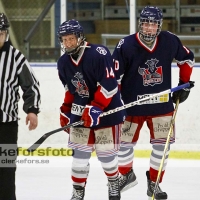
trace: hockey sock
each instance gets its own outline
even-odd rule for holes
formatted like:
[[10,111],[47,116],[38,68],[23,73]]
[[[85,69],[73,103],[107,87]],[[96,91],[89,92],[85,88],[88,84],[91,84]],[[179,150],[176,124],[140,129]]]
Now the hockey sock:
[[[162,158],[164,151],[165,145],[161,144],[156,144],[152,145],[153,150],[152,150],[150,158],[150,171],[149,169],[150,176],[150,180],[154,182],[156,182],[158,172]],[[170,148],[168,148],[164,162],[160,178],[160,182],[162,182],[162,180],[165,170],[168,160],[169,152]]]
[[89,164],[89,160],[91,156],[91,154],[90,152],[86,152],[80,151],[76,149],[74,152],[72,166],[71,176],[72,176],[73,185],[78,185],[84,187],[86,183],[87,178],[89,173],[90,166]]
[[134,152],[132,146],[131,148],[121,147],[120,148],[120,149],[118,153],[119,170],[119,172],[123,175],[129,172],[132,168],[133,160],[134,156]]
[[113,179],[117,177],[119,173],[118,170],[118,160],[117,155],[112,155],[114,156],[104,157],[98,157],[98,158],[101,163],[103,169],[106,175],[109,179]]

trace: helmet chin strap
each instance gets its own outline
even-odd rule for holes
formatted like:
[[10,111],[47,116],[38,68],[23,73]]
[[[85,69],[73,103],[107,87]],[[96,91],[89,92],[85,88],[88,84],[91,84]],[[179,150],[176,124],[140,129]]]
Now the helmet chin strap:
[[78,40],[77,47],[68,52],[65,48],[65,52],[69,55],[71,55],[78,54],[80,50],[83,46],[81,45],[83,45],[85,40],[87,39],[85,37],[81,39],[80,44]]
[[9,39],[9,34],[7,30],[6,43]]

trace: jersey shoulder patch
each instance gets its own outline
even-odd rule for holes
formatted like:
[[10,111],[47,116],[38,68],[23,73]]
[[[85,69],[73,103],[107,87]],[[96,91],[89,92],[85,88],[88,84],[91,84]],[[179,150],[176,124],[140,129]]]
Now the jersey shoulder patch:
[[103,47],[98,46],[96,49],[97,52],[99,52],[99,54],[106,55],[107,54],[107,50]]
[[121,39],[118,44],[117,47],[118,48],[120,48],[124,42],[124,39]]

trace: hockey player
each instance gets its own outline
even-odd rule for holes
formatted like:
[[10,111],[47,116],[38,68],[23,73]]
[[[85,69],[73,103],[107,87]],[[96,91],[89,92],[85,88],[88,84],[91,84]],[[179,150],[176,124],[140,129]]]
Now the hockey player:
[[84,199],[86,181],[90,168],[89,161],[93,147],[96,151],[97,156],[108,179],[109,187],[108,191],[109,195],[109,200],[120,200],[118,162],[117,155],[121,132],[121,127],[125,117],[125,111],[121,111],[101,118],[99,116],[103,111],[107,111],[123,105],[120,96],[116,79],[113,70],[113,63],[111,55],[108,49],[101,45],[89,44],[84,36],[83,29],[77,20],[72,19],[63,23],[59,26],[58,35],[61,46],[65,53],[60,57],[57,63],[59,77],[65,89],[65,95],[64,102],[61,107],[60,122],[62,127],[70,123],[83,120],[84,124],[80,126],[71,128],[66,130],[69,134],[69,147],[74,150],[72,168],[73,194],[71,200],[80,200]]
[[[120,40],[113,53],[113,58],[115,62],[115,71],[116,77],[121,88],[122,98],[125,104],[138,100],[152,94],[158,93],[171,88],[171,64],[174,58],[180,70],[179,75],[179,85],[190,81],[192,70],[194,63],[194,56],[192,51],[183,45],[177,36],[167,31],[161,31],[163,16],[161,11],[158,7],[146,6],[141,12],[139,20],[139,31]],[[127,109],[127,115],[124,125],[124,131],[121,138],[121,145],[118,158],[119,162],[120,182],[120,190],[124,191],[138,183],[132,167],[133,163],[134,149],[139,137],[142,126],[146,121],[150,134],[150,142],[152,145],[152,152],[150,158],[150,165],[149,169],[146,173],[147,179],[147,195],[151,198],[154,190],[158,172],[162,157],[174,109],[173,102],[174,104],[179,97],[180,103],[184,102],[187,98],[194,83],[190,82],[191,86],[187,89],[183,89],[173,93],[172,98],[170,94],[162,97],[152,99],[141,104]],[[159,186],[155,192],[155,199],[167,199],[167,193],[162,191]],[[163,168],[161,173],[160,182],[162,181],[168,159],[169,150],[168,148]],[[175,135],[170,140],[170,144],[175,143]]]

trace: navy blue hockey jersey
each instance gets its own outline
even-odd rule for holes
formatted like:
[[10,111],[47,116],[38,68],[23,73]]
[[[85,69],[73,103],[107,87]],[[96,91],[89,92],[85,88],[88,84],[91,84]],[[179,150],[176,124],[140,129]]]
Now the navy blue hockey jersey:
[[[105,112],[109,110],[114,109],[123,105],[114,72],[113,71],[113,63],[111,55],[108,49],[101,45],[96,45],[85,42],[79,53],[79,57],[75,60],[70,55],[64,54],[59,58],[57,65],[58,69],[59,77],[66,90],[70,92],[74,97],[71,109],[70,123],[72,123],[80,120],[85,106],[86,104],[90,104],[94,99],[94,95],[100,85],[100,92],[104,98],[113,98],[109,104],[103,111]],[[99,125],[94,128],[97,128],[107,126],[111,126],[116,125],[124,121],[125,117],[125,111],[123,110],[109,115],[101,117]],[[99,103],[104,99],[98,99]]]
[[[156,39],[152,47],[150,48],[144,45],[139,37],[139,33],[130,35],[120,40],[115,49],[112,56],[115,61],[115,73],[119,84],[121,84],[121,88],[122,98],[125,104],[141,99],[150,95],[164,91],[171,88],[171,64],[174,58],[180,70],[180,79],[184,82],[189,82],[194,62],[194,57],[193,52],[184,46],[176,35],[166,31],[162,31]],[[134,106],[127,109],[127,114],[134,116],[145,116],[165,114],[174,110],[171,95],[167,94],[156,98],[151,99],[139,105]],[[179,79],[177,76],[177,83]]]

